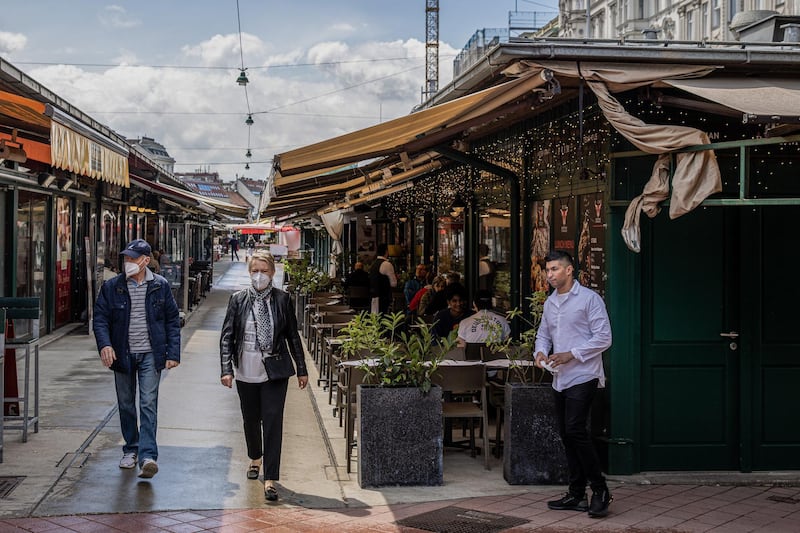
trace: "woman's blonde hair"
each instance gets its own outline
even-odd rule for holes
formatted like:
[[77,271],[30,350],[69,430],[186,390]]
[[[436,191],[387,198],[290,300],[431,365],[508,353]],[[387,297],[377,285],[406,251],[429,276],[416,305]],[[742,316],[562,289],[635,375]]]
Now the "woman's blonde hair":
[[270,268],[274,271],[275,269],[275,261],[274,257],[270,252],[263,250],[257,250],[253,252],[248,265],[248,271],[251,271],[251,267],[254,261],[258,260],[267,263]]

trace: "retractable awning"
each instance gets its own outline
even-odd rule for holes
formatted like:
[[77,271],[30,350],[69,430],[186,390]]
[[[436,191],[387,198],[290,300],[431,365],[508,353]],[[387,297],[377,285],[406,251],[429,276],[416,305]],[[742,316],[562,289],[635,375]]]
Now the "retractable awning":
[[703,78],[679,80],[663,80],[666,84],[742,113],[743,123],[800,123],[800,79],[772,78],[726,77],[720,76]]
[[497,116],[492,114],[528,95],[531,91],[544,84],[545,80],[539,76],[530,76],[517,79],[455,100],[370,127],[280,154],[275,157],[276,183],[286,184],[288,176],[317,171],[318,175],[344,165],[402,152],[420,152],[453,138],[469,128],[476,127]]
[[133,184],[142,189],[170,198],[187,206],[199,209],[209,214],[213,214],[219,211],[223,211],[236,216],[247,216],[249,209],[238,205],[213,199],[165,184],[143,178],[135,174],[131,174],[131,180]]
[[129,187],[128,174],[128,148],[105,136],[53,106],[0,90],[0,114],[11,118],[10,126],[25,129],[31,129],[43,135],[49,131],[50,142],[48,154],[40,150],[27,155],[43,163],[58,168],[125,187]]

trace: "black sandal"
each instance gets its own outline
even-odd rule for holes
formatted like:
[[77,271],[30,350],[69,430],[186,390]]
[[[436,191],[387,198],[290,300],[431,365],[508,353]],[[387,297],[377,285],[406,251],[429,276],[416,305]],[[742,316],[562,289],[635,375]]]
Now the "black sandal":
[[268,501],[277,501],[278,499],[278,494],[276,489],[274,486],[270,486],[265,488],[265,499]]
[[247,479],[256,480],[258,479],[260,470],[260,465],[250,465],[247,471]]

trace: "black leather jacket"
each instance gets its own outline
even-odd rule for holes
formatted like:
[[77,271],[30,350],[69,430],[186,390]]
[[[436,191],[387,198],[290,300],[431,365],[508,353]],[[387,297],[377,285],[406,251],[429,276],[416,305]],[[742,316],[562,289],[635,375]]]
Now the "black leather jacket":
[[[308,374],[304,359],[304,353],[298,332],[294,310],[288,293],[273,287],[270,302],[273,319],[273,346],[270,352],[273,356],[265,358],[264,364],[269,380],[285,379],[295,375],[295,367],[298,376],[307,376]],[[233,375],[242,353],[245,328],[248,316],[252,311],[253,304],[246,289],[234,293],[229,301],[221,333],[220,346],[221,376]]]

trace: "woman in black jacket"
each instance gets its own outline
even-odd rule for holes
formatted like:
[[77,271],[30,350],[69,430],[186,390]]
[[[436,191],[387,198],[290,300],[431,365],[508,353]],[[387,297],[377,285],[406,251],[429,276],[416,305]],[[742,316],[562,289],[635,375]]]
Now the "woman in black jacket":
[[270,501],[278,500],[278,495],[274,484],[279,478],[283,415],[289,378],[297,373],[299,387],[303,390],[307,386],[308,375],[304,360],[304,353],[297,329],[295,314],[288,293],[272,286],[275,264],[272,254],[259,250],[254,253],[248,264],[252,285],[233,294],[229,301],[220,339],[221,383],[230,388],[235,380],[243,417],[245,437],[250,464],[247,473],[248,479],[258,479],[263,461],[265,498]]

